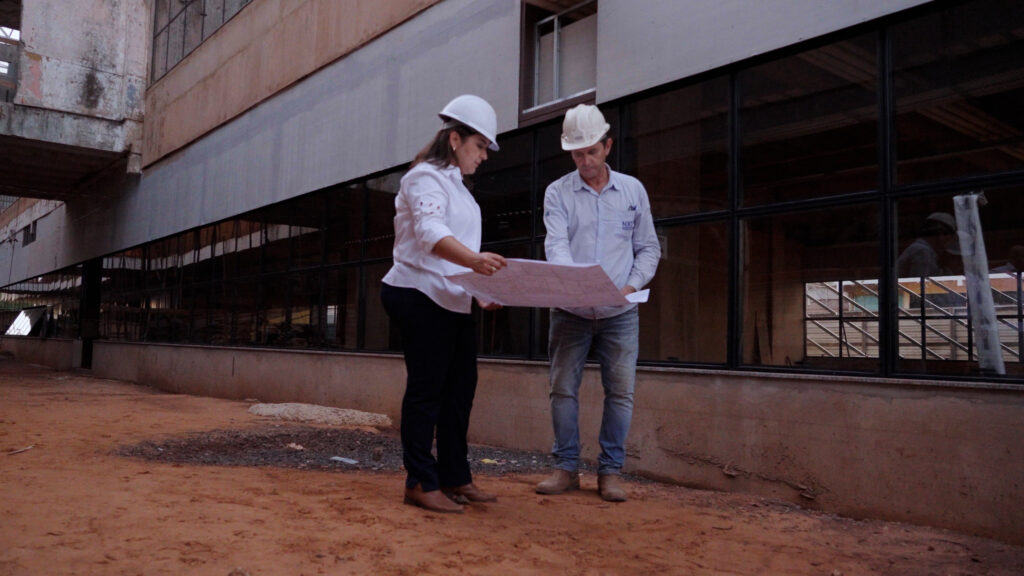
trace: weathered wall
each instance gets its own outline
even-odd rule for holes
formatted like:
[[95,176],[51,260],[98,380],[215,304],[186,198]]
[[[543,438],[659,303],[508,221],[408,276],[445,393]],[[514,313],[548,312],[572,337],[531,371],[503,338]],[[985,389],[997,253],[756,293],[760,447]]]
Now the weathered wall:
[[10,352],[22,362],[37,364],[51,367],[58,370],[65,370],[80,367],[81,363],[81,343],[75,340],[54,338],[44,339],[33,337],[6,336],[0,333],[0,351]]
[[[337,60],[268,99],[181,150],[148,167],[139,181],[115,179],[94,184],[95,194],[57,209],[44,219],[55,235],[40,236],[43,253],[16,259],[12,281],[93,258],[408,162],[440,125],[437,112],[458,93],[476,93],[487,99],[497,110],[500,132],[515,128],[518,117],[519,2],[478,2],[471,0],[445,0],[344,57]],[[0,250],[0,267],[8,267],[9,250]],[[229,26],[260,1],[242,11]]]
[[[627,449],[627,469],[694,487],[757,494],[839,514],[929,524],[1024,544],[1024,451],[1018,439],[1024,434],[1024,391],[997,392],[905,381],[667,369],[641,369],[638,374],[635,415]],[[179,392],[237,398],[254,397],[266,402],[299,401],[385,413],[398,422],[405,372],[401,357],[96,342],[93,371],[100,376],[130,380]],[[549,450],[551,442],[545,363],[483,360],[471,428],[473,442],[538,450]],[[602,398],[597,368],[586,369],[580,410],[584,457],[595,459]]]
[[363,45],[438,1],[434,0],[350,0],[343,2],[332,0],[262,0],[248,5],[149,89],[145,97],[150,119],[145,128],[144,164],[149,165],[244,112],[282,89]]
[[[41,0],[24,2],[22,13],[20,76],[15,105],[115,122],[121,126],[103,126],[108,130],[123,130],[125,134],[109,140],[137,152],[141,144],[144,96],[148,64],[151,5],[150,0],[83,0],[61,1]],[[77,126],[86,132],[98,129],[96,124],[70,122],[61,131],[45,125],[47,118],[41,118],[37,127],[42,135],[33,135],[26,127],[18,136],[79,145],[74,134]]]

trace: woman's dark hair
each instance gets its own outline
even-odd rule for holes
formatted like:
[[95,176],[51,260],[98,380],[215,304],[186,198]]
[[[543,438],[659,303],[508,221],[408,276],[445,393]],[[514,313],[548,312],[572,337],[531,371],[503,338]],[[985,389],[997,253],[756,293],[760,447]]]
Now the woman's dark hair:
[[427,162],[441,168],[448,167],[455,159],[454,154],[449,143],[449,134],[454,131],[463,139],[478,133],[476,131],[460,123],[455,123],[454,126],[442,128],[426,146],[417,154],[412,163],[412,167],[422,162]]

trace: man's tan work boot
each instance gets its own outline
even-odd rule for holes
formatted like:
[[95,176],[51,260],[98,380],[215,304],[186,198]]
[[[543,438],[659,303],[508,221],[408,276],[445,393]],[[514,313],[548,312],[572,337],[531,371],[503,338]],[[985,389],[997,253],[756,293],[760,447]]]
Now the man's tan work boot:
[[551,476],[538,484],[535,489],[536,493],[550,495],[560,494],[569,491],[578,490],[580,486],[578,473],[559,469],[556,469]]
[[617,474],[598,475],[598,490],[600,495],[605,501],[614,502],[623,502],[627,500],[627,495],[620,478]]

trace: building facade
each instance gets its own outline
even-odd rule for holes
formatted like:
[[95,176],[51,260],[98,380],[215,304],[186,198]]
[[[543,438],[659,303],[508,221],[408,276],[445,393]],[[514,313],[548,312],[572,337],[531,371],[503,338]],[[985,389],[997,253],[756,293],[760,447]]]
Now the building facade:
[[[627,466],[634,471],[698,487],[758,493],[844,514],[928,523],[1023,542],[1024,462],[1015,439],[1024,429],[1023,299],[1024,193],[1024,16],[1011,0],[860,2],[805,1],[436,1],[356,2],[251,0],[75,2],[86,15],[113,4],[119,12],[94,16],[110,25],[76,43],[52,30],[53,1],[0,2],[19,9],[19,35],[15,87],[0,119],[63,114],[40,125],[96,120],[85,133],[124,133],[110,143],[57,142],[23,120],[0,124],[0,149],[10,154],[13,175],[0,188],[12,201],[0,216],[0,323],[27,326],[0,344],[23,357],[187,392],[340,405],[397,415],[405,375],[397,340],[379,301],[380,279],[390,266],[394,196],[407,163],[440,125],[436,113],[454,94],[475,92],[498,110],[500,148],[472,179],[484,221],[484,248],[512,257],[543,258],[542,196],[546,185],[574,167],[558,143],[562,112],[576,102],[597,102],[613,127],[612,167],[640,178],[649,192],[663,253],[649,303],[642,306],[637,404]],[[536,449],[550,446],[546,374],[547,310],[512,308],[477,314],[481,380],[471,433],[475,441]],[[82,55],[124,63],[70,96],[45,88],[77,77]],[[601,409],[596,374],[587,370],[583,427],[596,430]],[[58,170],[28,160],[57,147],[51,162],[78,168],[62,181],[40,180]],[[81,95],[96,85],[121,96],[113,112]],[[957,196],[982,200],[974,212],[956,209]],[[126,44],[95,42],[109,36],[137,39]]]

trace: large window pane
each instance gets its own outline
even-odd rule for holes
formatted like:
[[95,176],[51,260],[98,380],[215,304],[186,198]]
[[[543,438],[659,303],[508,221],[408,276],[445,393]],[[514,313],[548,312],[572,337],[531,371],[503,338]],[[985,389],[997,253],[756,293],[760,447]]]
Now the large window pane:
[[165,289],[178,286],[180,281],[180,257],[178,245],[179,236],[173,236],[166,239],[157,241],[150,244],[147,251],[146,285],[147,289]]
[[348,267],[331,269],[326,272],[324,304],[324,334],[326,347],[352,350],[357,347],[359,280],[359,266]]
[[728,225],[725,221],[702,224],[660,227],[658,231],[662,244],[662,255],[655,278],[650,285],[651,297],[649,303],[640,305],[640,360],[706,363],[724,363],[727,358],[728,284]]
[[323,332],[324,319],[320,304],[321,294],[321,276],[319,271],[304,271],[291,274],[289,278],[289,316],[287,345],[293,347],[323,348],[326,344]]
[[627,106],[622,146],[623,166],[626,172],[639,178],[647,190],[655,218],[678,216],[701,211],[726,209],[728,205],[727,191],[728,115],[728,77],[722,77],[639,100]]
[[395,199],[400,187],[400,181],[405,172],[405,169],[394,171],[382,176],[370,179],[366,182],[368,213],[366,220],[365,241],[365,258],[372,258],[391,257],[394,241],[394,228],[393,219],[395,215]]
[[[970,279],[964,275],[964,259],[981,252],[960,243],[953,197],[959,193],[944,194],[903,200],[897,203],[897,246],[901,248],[896,265],[899,322],[897,370],[907,372],[972,375],[979,373],[978,350],[975,326],[982,318],[972,316],[972,308],[968,306]],[[1021,351],[1024,338],[1020,272],[1024,269],[1024,222],[1019,215],[1024,211],[1024,186],[985,190],[986,205],[979,207],[978,211],[987,259],[983,266],[988,272],[999,351],[1008,375],[1022,375]]]
[[877,120],[878,116],[876,34],[869,34],[803,52],[741,71],[737,76],[741,96],[742,166],[743,204],[754,205],[878,189],[877,146]]
[[1024,65],[1024,11],[1018,0],[982,0],[957,6],[895,26],[891,32],[895,110],[897,181],[902,184],[1024,168]]
[[390,319],[383,307],[380,294],[383,277],[391,267],[392,263],[388,261],[366,265],[363,270],[365,277],[366,296],[363,300],[363,305],[365,312],[365,327],[363,349],[370,350],[386,350],[401,351],[400,338],[397,327]]
[[[505,307],[492,311],[484,311],[474,305],[474,313],[477,331],[478,351],[482,355],[526,357],[529,351],[529,326],[531,309],[522,307]],[[530,258],[530,249],[529,245],[524,245],[500,250],[501,254],[509,258]]]
[[290,233],[292,244],[292,269],[320,266],[324,259],[324,236],[325,194],[317,193],[300,197],[289,202],[291,206]]
[[570,153],[561,149],[560,140],[562,127],[561,120],[556,124],[548,124],[539,128],[536,132],[536,143],[538,151],[537,186],[535,218],[538,232],[544,233],[543,214],[544,193],[548,185],[575,169]]
[[483,241],[487,242],[523,238],[529,238],[532,233],[532,219],[530,210],[532,177],[532,133],[528,132],[502,141],[502,151],[490,154],[489,158],[471,178],[473,183],[473,194],[481,208],[483,223]]
[[742,222],[742,360],[744,364],[875,371],[879,369],[879,351],[877,342],[879,257],[879,209],[875,203],[747,219]]
[[260,273],[260,265],[262,254],[262,247],[264,239],[263,224],[250,215],[236,220],[231,227],[223,226],[220,231],[231,234],[222,240],[222,244],[224,252],[224,273],[226,278],[232,279],[254,277]]
[[255,219],[263,223],[263,272],[273,272],[286,270],[290,266],[291,250],[290,232],[291,228],[291,206],[287,203],[281,203],[259,210]]

